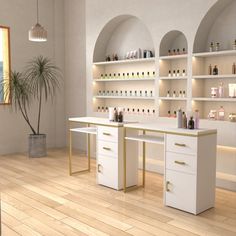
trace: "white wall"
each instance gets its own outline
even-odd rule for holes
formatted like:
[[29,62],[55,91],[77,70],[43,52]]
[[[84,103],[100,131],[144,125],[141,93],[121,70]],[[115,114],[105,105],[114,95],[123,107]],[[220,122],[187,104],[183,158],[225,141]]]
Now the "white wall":
[[[29,60],[36,56],[41,55],[46,56],[54,60],[57,66],[59,66],[64,74],[64,0],[39,0],[40,22],[48,31],[48,41],[44,43],[35,43],[28,41],[28,31],[36,22],[36,1],[28,0],[0,0],[0,24],[5,25],[10,27],[11,39],[11,64],[13,70],[21,70]],[[30,132],[30,131],[19,113],[10,112],[10,106],[4,106],[0,105],[0,154],[19,152],[26,151],[28,146],[27,143],[27,136]],[[48,136],[47,141],[48,147],[65,146],[65,128],[64,105],[64,93],[63,80],[61,90],[61,91],[53,105],[50,101],[43,109],[41,132],[46,133]],[[36,107],[32,106],[31,115],[36,114]]]

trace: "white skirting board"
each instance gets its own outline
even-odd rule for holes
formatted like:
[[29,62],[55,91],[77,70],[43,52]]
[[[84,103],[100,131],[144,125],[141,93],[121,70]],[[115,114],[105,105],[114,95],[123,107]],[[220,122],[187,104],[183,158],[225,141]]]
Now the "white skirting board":
[[[222,188],[227,189],[232,191],[236,191],[236,176],[220,172],[217,172],[216,175],[216,186]],[[156,160],[148,158],[146,158],[146,170],[153,172],[160,173],[158,174],[163,174],[164,168],[164,162],[160,160]],[[142,166],[142,157],[139,157],[139,167],[141,170]]]

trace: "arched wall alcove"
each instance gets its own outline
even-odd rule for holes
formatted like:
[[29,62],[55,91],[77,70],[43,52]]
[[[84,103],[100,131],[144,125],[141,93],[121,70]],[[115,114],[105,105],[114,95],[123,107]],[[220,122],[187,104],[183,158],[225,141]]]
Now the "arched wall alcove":
[[227,0],[223,1],[219,0],[208,12],[202,20],[199,26],[195,37],[193,51],[195,53],[209,51],[209,46],[211,42],[220,42],[220,50],[231,50],[233,42],[236,38],[236,0]]
[[139,18],[129,15],[122,15],[114,18],[107,23],[102,30],[99,35],[95,45],[93,57],[93,62],[105,61],[106,55],[111,55],[114,53],[118,54],[119,59],[124,59],[124,55],[129,51],[136,50],[140,48],[154,51],[154,46],[152,38],[150,33],[148,29]]
[[180,49],[180,51],[181,53],[184,47],[187,52],[187,48],[188,46],[186,36],[180,31],[176,30],[172,30],[165,34],[161,41],[160,46],[160,56],[164,56],[168,55],[168,50],[171,50],[176,49],[174,50]]

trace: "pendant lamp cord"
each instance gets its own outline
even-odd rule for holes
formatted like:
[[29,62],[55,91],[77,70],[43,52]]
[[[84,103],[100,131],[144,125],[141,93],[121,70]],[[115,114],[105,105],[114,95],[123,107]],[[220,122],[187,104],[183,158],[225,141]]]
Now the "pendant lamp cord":
[[39,8],[38,4],[38,0],[37,1],[37,23],[39,23],[39,19],[38,12]]

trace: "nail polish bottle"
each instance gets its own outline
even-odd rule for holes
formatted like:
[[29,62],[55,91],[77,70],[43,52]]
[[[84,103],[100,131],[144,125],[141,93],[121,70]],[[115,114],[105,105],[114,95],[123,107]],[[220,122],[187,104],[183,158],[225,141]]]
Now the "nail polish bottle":
[[152,112],[153,116],[155,116],[155,109],[153,109]]
[[144,78],[145,73],[143,71],[142,74],[142,78]]
[[116,96],[118,96],[118,91],[116,89]]
[[145,115],[145,109],[142,109],[142,115]]
[[151,89],[150,93],[150,97],[153,97],[153,91]]
[[123,93],[121,89],[120,94],[120,96],[123,96]]
[[135,113],[135,109],[133,107],[132,112],[133,116]]
[[213,52],[214,47],[214,43],[212,42],[210,43],[209,52]]
[[180,73],[179,75],[179,70],[177,70],[177,75],[176,73],[177,77],[179,77]]
[[147,91],[145,91],[145,97],[147,97]]
[[126,77],[124,72],[123,75],[123,79],[127,78]]
[[109,77],[109,79],[112,79],[112,74],[110,72]]
[[128,95],[126,90],[125,92],[125,96],[127,96]]
[[135,90],[134,94],[135,92],[135,96],[137,96],[137,91]]

